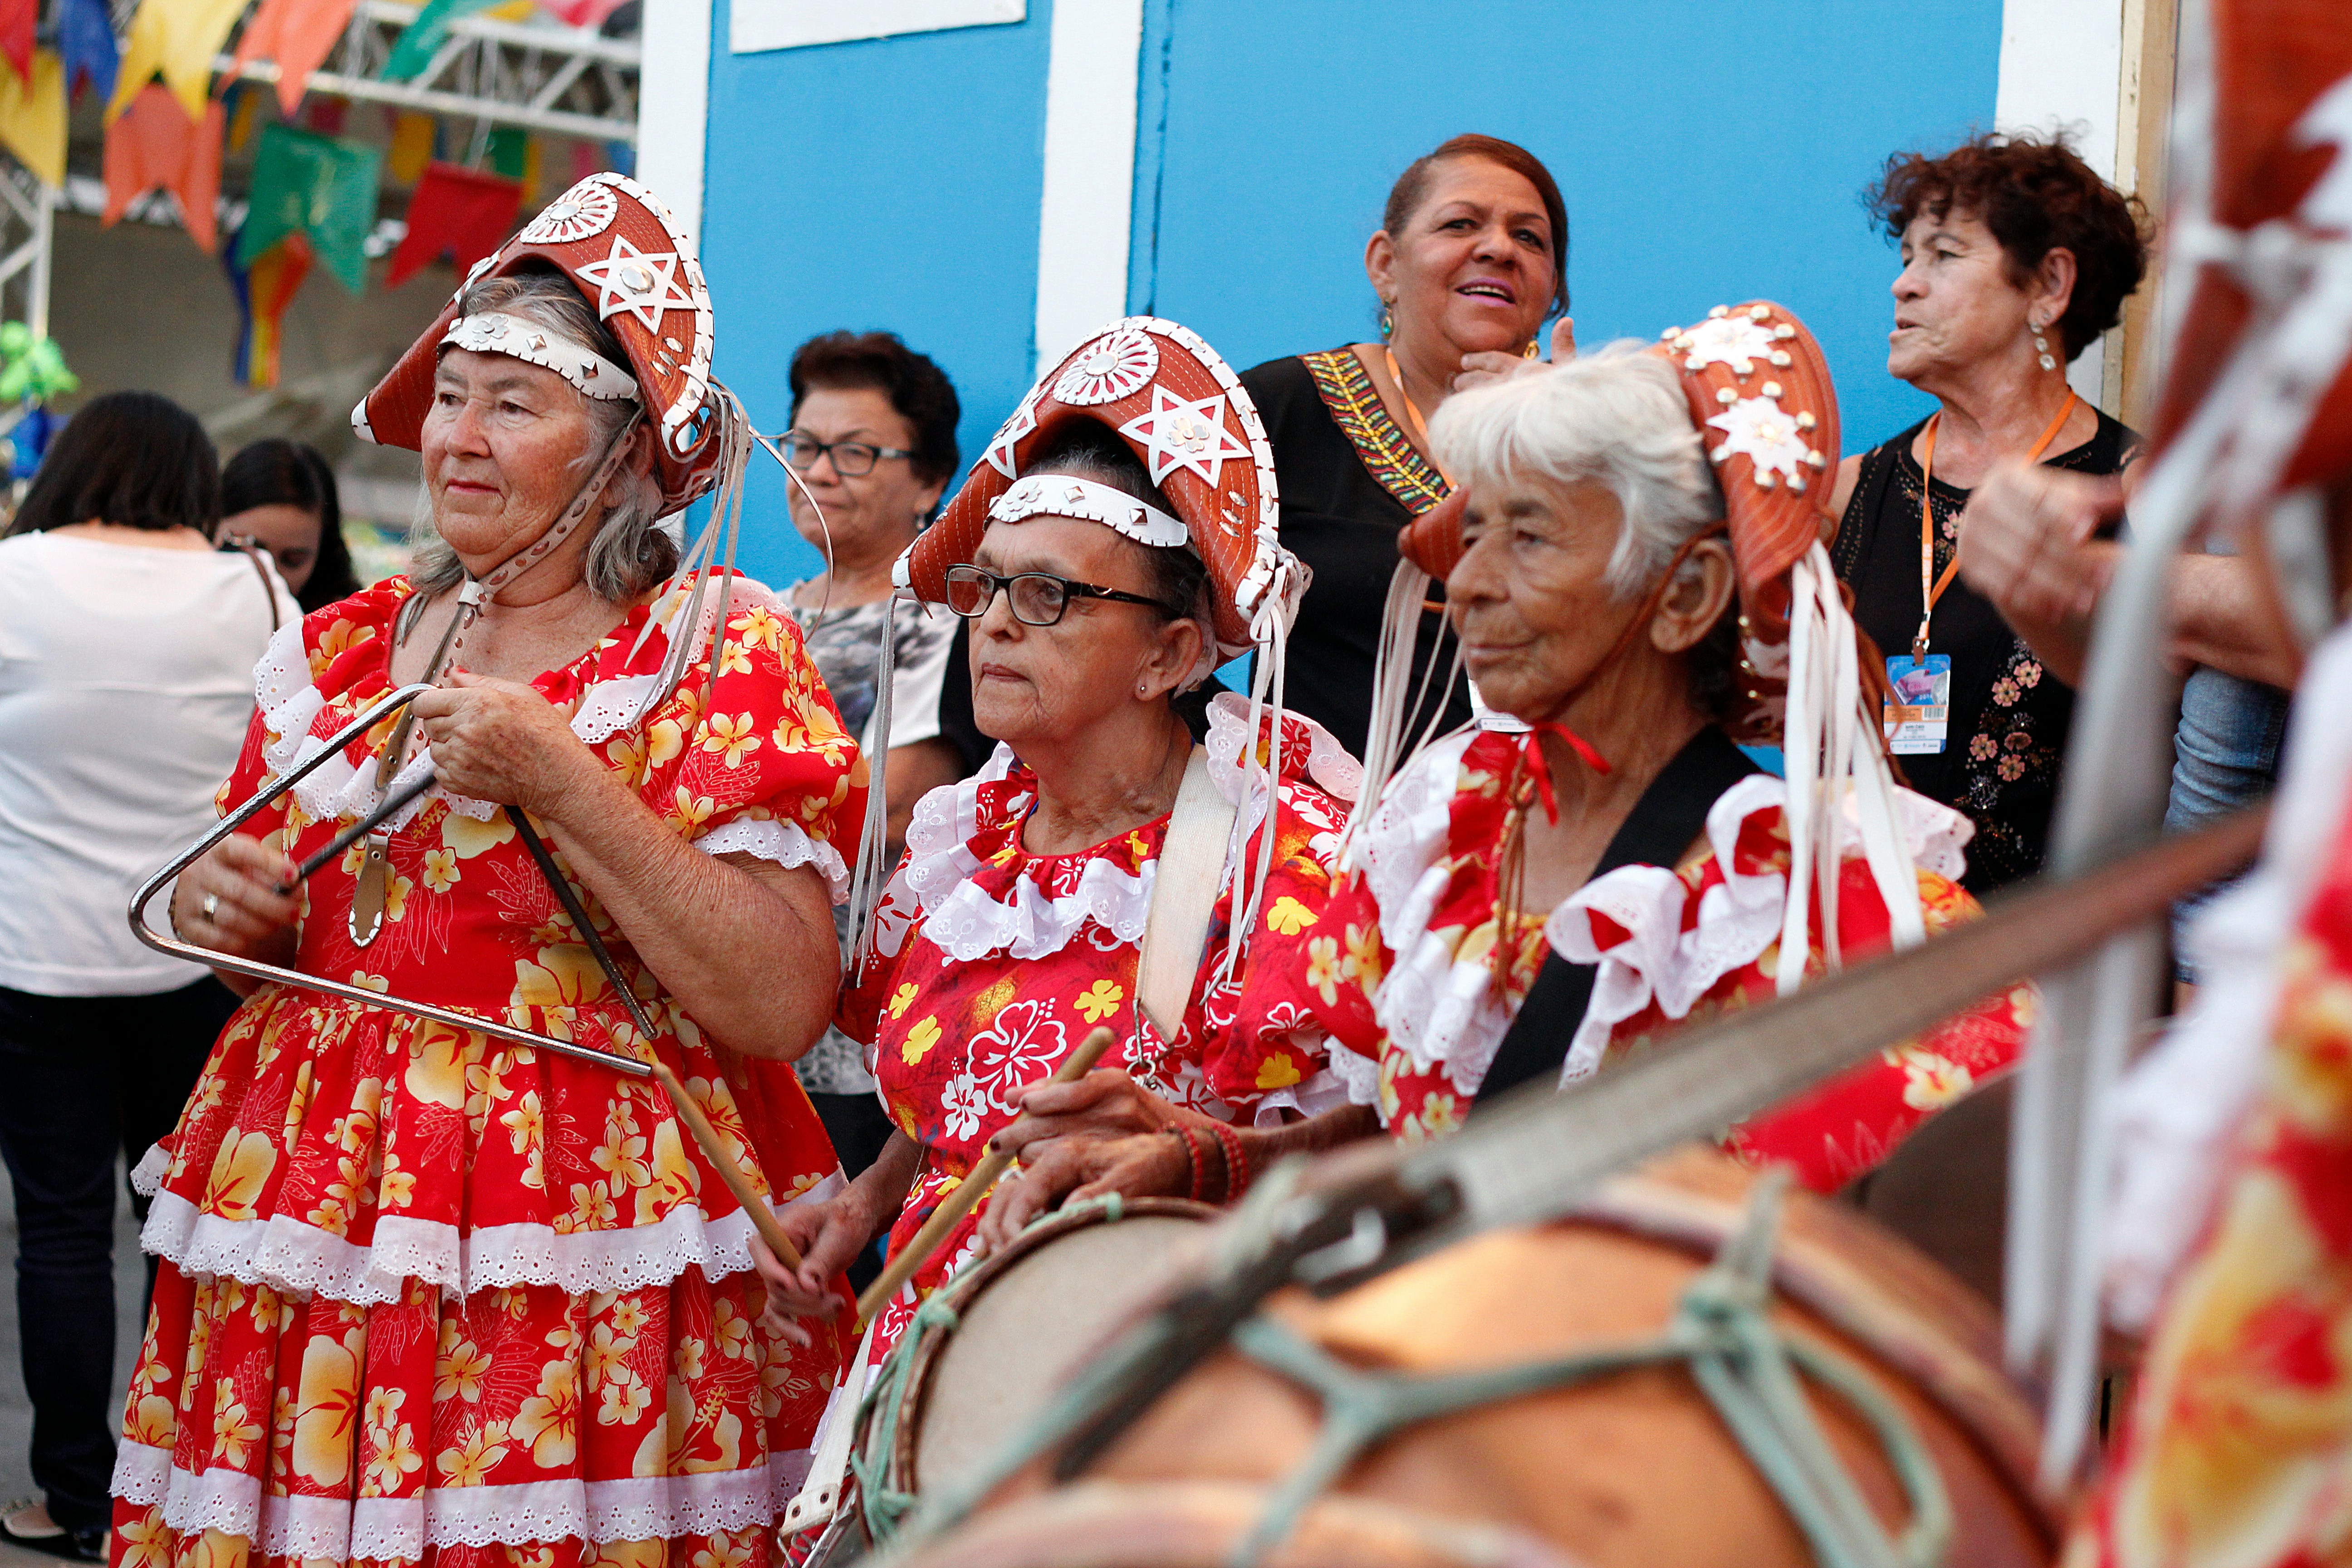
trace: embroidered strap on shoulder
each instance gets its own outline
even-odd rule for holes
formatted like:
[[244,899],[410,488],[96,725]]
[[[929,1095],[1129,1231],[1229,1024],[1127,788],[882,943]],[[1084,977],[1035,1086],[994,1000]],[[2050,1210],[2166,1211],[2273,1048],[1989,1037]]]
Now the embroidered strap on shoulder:
[[271,632],[274,638],[282,625],[277,592],[256,542],[247,536],[234,533],[224,535],[224,542],[245,554],[252,565],[262,588],[271,621]]
[[1353,350],[1344,347],[1301,355],[1320,397],[1371,477],[1411,513],[1416,516],[1435,505],[1450,492],[1446,481],[1423,456],[1396,424]]
[[1173,1039],[1182,1025],[1223,877],[1237,809],[1211,781],[1207,749],[1195,745],[1191,754],[1157,863],[1150,910],[1139,955],[1137,1004],[1166,1039]]

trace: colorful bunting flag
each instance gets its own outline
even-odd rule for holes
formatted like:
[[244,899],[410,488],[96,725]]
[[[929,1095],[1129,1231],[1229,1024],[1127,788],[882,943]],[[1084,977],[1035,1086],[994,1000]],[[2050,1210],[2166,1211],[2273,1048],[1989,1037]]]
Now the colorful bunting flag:
[[574,27],[598,27],[627,0],[540,0],[541,7],[568,26]]
[[636,162],[636,150],[632,142],[612,139],[604,143],[604,154],[608,167],[626,177],[635,178]]
[[108,127],[105,137],[104,174],[109,197],[101,224],[110,226],[119,220],[132,200],[158,185],[171,192],[178,202],[188,235],[207,253],[216,249],[216,214],[225,115],[220,103],[205,105],[202,124],[191,120],[175,93],[152,84],[135,96],[129,110]]
[[397,114],[392,131],[386,165],[394,181],[410,186],[418,183],[436,153],[438,136],[438,121],[435,116],[419,111],[403,110]]
[[571,175],[569,184],[574,184],[601,171],[604,166],[597,147],[587,142],[573,142],[571,145]]
[[119,54],[107,0],[59,0],[56,16],[58,47],[68,69],[72,91],[77,95],[86,87],[94,88],[102,99],[110,100],[115,89]]
[[304,95],[310,75],[320,67],[347,27],[357,0],[263,0],[240,37],[235,58],[239,68],[251,60],[268,59],[279,66],[277,91],[283,113],[290,119]]
[[241,326],[233,372],[240,384],[258,390],[276,385],[280,376],[281,319],[314,262],[314,252],[303,234],[289,234],[257,257],[248,268],[236,260],[240,244],[231,244],[223,258],[240,312]]
[[382,148],[272,123],[262,131],[252,177],[249,214],[235,245],[238,260],[248,266],[288,234],[306,234],[320,264],[352,293],[362,292],[365,283],[365,241],[373,227],[383,158]]
[[0,0],[0,56],[15,71],[19,79],[29,82],[32,73],[32,61],[39,0]]
[[34,56],[28,79],[0,71],[0,142],[52,190],[63,186],[66,169],[68,101],[63,64],[56,54],[43,48]]
[[489,7],[499,0],[427,0],[414,20],[398,37],[380,77],[386,81],[407,81],[423,70],[446,37],[449,23]]
[[210,95],[214,63],[247,0],[143,0],[131,24],[113,94],[106,116],[110,125],[159,71],[184,106],[191,121],[201,120]]
[[385,286],[397,287],[421,268],[447,251],[460,274],[496,249],[516,223],[523,190],[516,181],[436,162],[425,170],[408,207],[406,235],[393,255]]
[[324,135],[340,136],[344,132],[348,119],[349,100],[340,97],[322,95],[310,100],[308,107],[307,128]]
[[257,84],[241,82],[232,85],[222,101],[228,106],[226,141],[228,153],[242,156],[249,153],[260,122],[260,108],[266,89]]
[[499,174],[511,180],[521,181],[529,170],[529,132],[520,127],[500,126],[492,130],[487,138],[486,153],[488,165]]

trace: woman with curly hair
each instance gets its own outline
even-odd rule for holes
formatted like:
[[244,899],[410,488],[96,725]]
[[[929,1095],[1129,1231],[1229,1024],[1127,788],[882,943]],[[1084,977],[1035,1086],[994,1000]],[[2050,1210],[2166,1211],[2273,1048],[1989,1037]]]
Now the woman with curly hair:
[[1973,488],[1998,462],[2019,458],[2090,475],[2118,474],[2137,451],[2137,435],[2072,392],[2063,368],[2113,325],[2145,272],[2146,245],[2133,204],[2101,179],[2063,142],[1986,133],[1937,158],[1897,153],[1865,199],[1900,253],[1888,372],[1937,398],[1936,414],[1841,467],[1832,511],[1840,521],[1831,556],[1853,593],[1855,620],[1887,657],[1889,742],[1914,789],[1966,813],[1977,825],[1966,885],[1979,893],[2040,868],[2073,709],[2074,691],[1956,571],[1962,516]]

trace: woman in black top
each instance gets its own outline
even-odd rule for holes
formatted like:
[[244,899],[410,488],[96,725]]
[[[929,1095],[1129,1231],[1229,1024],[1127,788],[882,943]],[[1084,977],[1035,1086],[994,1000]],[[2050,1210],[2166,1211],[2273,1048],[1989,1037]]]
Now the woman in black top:
[[[1383,605],[1396,562],[1396,531],[1444,497],[1451,486],[1427,457],[1423,424],[1463,377],[1495,374],[1531,353],[1542,321],[1566,306],[1567,218],[1558,186],[1541,162],[1517,145],[1483,135],[1456,136],[1408,167],[1390,193],[1381,230],[1367,242],[1366,270],[1381,302],[1383,339],[1266,362],[1241,377],[1265,425],[1280,483],[1282,540],[1314,573],[1289,639],[1286,701],[1292,710],[1324,725],[1356,756],[1364,751]],[[1454,646],[1436,614],[1427,616],[1418,646],[1450,666]],[[1459,683],[1447,700],[1450,722],[1467,721],[1467,698]],[[1565,320],[1556,342],[1569,344]]]
[[[1566,306],[1567,217],[1556,183],[1539,160],[1512,142],[1468,133],[1453,138],[1406,168],[1388,195],[1381,229],[1367,241],[1366,271],[1381,302],[1382,340],[1269,361],[1240,377],[1265,426],[1279,480],[1281,539],[1313,572],[1288,642],[1286,705],[1327,728],[1353,755],[1362,756],[1370,718],[1374,668],[1400,528],[1446,496],[1451,486],[1426,455],[1424,421],[1453,391],[1505,372],[1532,354],[1542,321]],[[959,746],[966,773],[976,771],[992,748],[971,721],[968,648],[960,629],[943,680],[941,732]],[[1417,647],[1444,672],[1454,654],[1441,615],[1426,616]],[[1450,729],[1469,719],[1466,688],[1458,681],[1451,693],[1439,693]],[[1563,317],[1554,336],[1555,353],[1573,351],[1571,324]]]
[[[2145,247],[2132,206],[2062,142],[1985,134],[1938,159],[1898,154],[1869,197],[1874,214],[1902,247],[1888,371],[1938,398],[1938,413],[1842,467],[1831,511],[1841,521],[1830,553],[1853,596],[1855,618],[1920,705],[1945,698],[1944,720],[1915,715],[1893,745],[1912,787],[1964,812],[1977,824],[1965,884],[1979,894],[2041,868],[2074,694],[1951,568],[1969,490],[1996,462],[2021,455],[2085,474],[2116,474],[2135,455],[2137,436],[2071,392],[2063,367],[2110,327],[2144,272]],[[1923,586],[1923,510],[1930,548]]]

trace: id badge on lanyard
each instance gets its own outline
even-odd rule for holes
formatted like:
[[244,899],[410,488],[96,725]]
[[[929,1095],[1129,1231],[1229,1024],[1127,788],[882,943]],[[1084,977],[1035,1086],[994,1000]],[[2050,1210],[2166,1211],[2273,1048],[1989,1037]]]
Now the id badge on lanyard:
[[1895,755],[1937,754],[1945,750],[1948,739],[1952,663],[1949,655],[1927,654],[1924,658],[1906,656],[1886,658],[1886,693],[1882,721],[1889,752]]

